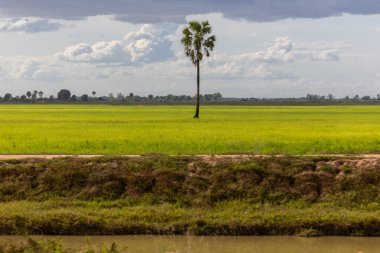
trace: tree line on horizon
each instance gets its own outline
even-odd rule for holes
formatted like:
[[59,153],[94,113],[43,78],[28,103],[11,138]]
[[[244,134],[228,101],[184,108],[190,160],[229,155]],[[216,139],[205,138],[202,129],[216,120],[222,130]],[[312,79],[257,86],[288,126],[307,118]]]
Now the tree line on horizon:
[[[9,102],[20,103],[47,102],[45,103],[54,102],[110,102],[115,101],[124,102],[147,102],[151,101],[162,102],[193,102],[198,100],[197,94],[193,96],[187,95],[176,95],[170,94],[163,96],[149,94],[148,96],[136,95],[133,93],[126,94],[118,93],[115,96],[112,92],[107,96],[96,96],[97,92],[93,91],[89,94],[84,94],[79,96],[74,94],[68,89],[61,89],[56,95],[44,96],[46,94],[42,91],[28,91],[24,94],[20,96],[14,96],[10,93],[5,93],[4,96],[0,96],[0,102],[5,103]],[[275,98],[260,98],[250,97],[246,98],[230,97],[225,97],[219,92],[211,94],[199,94],[200,101],[205,102],[221,102],[225,101],[248,102],[260,104],[260,103],[281,102],[310,102],[321,103],[325,102],[354,101],[380,101],[380,94],[376,94],[376,96],[372,96],[368,95],[362,96],[357,95],[338,98],[331,94],[325,95],[311,94],[307,94],[303,97]]]
[[[96,96],[96,91],[92,91],[89,96],[89,94],[85,94],[78,96],[74,94],[68,89],[61,89],[56,96],[52,95],[48,96],[44,96],[45,92],[36,90],[32,92],[28,91],[24,94],[20,96],[14,96],[10,93],[5,93],[4,96],[0,96],[0,102],[52,102],[56,101],[67,102],[84,102],[107,101],[194,101],[197,99],[197,95],[193,96],[187,95],[177,95],[169,94],[165,96],[156,96],[151,94],[147,96],[135,95],[134,93],[130,93],[126,95],[119,93],[115,95],[111,93],[107,96]],[[209,94],[200,94],[200,101],[222,101],[223,97],[221,93],[217,93]]]

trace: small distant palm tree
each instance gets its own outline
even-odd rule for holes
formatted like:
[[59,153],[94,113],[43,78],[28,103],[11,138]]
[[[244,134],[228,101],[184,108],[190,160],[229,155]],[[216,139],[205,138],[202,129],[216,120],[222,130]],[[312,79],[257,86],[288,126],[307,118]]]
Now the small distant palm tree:
[[192,62],[197,68],[197,101],[196,110],[194,118],[199,119],[200,95],[200,64],[204,57],[210,57],[210,52],[215,48],[216,37],[213,35],[211,35],[212,29],[208,21],[201,22],[194,21],[190,21],[188,26],[183,31],[183,36],[181,41],[185,48],[185,52],[186,56],[190,58]]
[[32,95],[32,99],[35,101],[37,97],[38,93],[38,92],[39,91],[35,90]]
[[96,92],[94,91],[92,91],[92,95],[94,99],[95,98]]
[[38,95],[39,95],[41,101],[42,99],[42,97],[44,93],[42,92],[44,91],[39,91]]

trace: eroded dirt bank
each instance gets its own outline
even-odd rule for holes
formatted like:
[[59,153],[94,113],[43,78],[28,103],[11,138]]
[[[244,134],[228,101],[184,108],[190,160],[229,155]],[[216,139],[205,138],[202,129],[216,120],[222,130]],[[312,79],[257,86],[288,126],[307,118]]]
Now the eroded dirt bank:
[[173,156],[148,155],[144,156],[112,157],[72,157],[43,159],[35,158],[0,160],[0,233],[75,234],[198,234],[204,235],[219,234],[249,235],[264,234],[348,235],[380,235],[380,159],[377,155],[369,156],[247,156]]

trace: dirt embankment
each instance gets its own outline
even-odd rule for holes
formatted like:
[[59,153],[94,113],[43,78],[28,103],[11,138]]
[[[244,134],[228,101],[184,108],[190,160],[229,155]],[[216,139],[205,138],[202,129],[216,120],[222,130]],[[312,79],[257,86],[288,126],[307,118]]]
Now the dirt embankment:
[[49,198],[64,197],[86,200],[101,199],[105,200],[126,199],[137,201],[146,200],[147,195],[155,202],[159,203],[166,202],[182,202],[188,205],[211,205],[220,201],[242,199],[255,203],[269,202],[274,203],[282,203],[300,199],[311,202],[324,201],[332,201],[370,202],[379,201],[380,191],[380,159],[376,158],[344,157],[273,157],[269,156],[255,157],[246,156],[242,158],[237,156],[226,157],[154,156],[134,157],[61,158],[52,160],[34,159],[0,161],[0,200],[4,201],[19,200],[45,200]]
[[[83,233],[88,227],[94,234],[111,233],[166,233],[185,234],[192,230],[195,234],[293,234],[303,230],[312,231],[316,227],[325,234],[348,235],[354,234],[375,235],[380,233],[380,171],[380,157],[354,157],[253,156],[172,156],[149,155],[130,157],[102,157],[84,158],[72,157],[49,159],[40,159],[34,158],[0,161],[0,203],[27,203],[28,208],[48,202],[43,208],[50,208],[46,215],[52,215],[51,207],[55,202],[60,210],[61,219],[35,216],[34,212],[29,220],[27,211],[13,216],[11,208],[7,204],[1,212],[0,229],[1,233],[29,232],[48,233],[58,233],[59,229],[65,233]],[[116,214],[112,213],[108,221],[105,217],[110,208],[115,212],[119,212],[120,223],[116,224]],[[69,208],[82,208],[83,204],[87,207],[87,216],[80,212],[76,213]],[[80,206],[68,207],[74,201],[82,201]],[[331,206],[336,207],[339,212],[330,214]],[[164,208],[169,210],[161,217],[157,216]],[[131,221],[127,221],[128,212],[134,212]],[[366,216],[360,219],[361,211],[366,212]],[[104,210],[96,215],[97,208]],[[133,208],[126,213],[123,208]],[[67,224],[61,224],[66,218]],[[187,215],[185,210],[192,210]],[[206,213],[206,217],[198,218]],[[78,232],[74,229],[78,225]],[[199,216],[191,216],[195,213]]]

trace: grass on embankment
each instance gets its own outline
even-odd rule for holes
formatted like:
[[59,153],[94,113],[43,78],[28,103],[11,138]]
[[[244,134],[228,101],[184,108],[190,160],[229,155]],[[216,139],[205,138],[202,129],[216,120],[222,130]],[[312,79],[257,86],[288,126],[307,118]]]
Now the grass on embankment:
[[380,160],[352,158],[294,157],[256,157],[241,159],[214,158],[176,157],[153,155],[132,158],[120,157],[112,157],[85,159],[70,158],[50,160],[22,160],[0,161],[0,233],[7,234],[167,234],[226,235],[299,234],[348,235],[380,235]]
[[190,234],[197,235],[292,235],[297,234],[316,235],[346,235],[369,236],[380,235],[380,208],[366,207],[356,208],[336,207],[333,203],[308,205],[302,202],[289,203],[285,205],[257,204],[242,202],[232,202],[220,204],[216,207],[208,208],[186,207],[170,204],[129,206],[119,202],[97,203],[82,202],[52,201],[40,202],[19,201],[0,205],[0,234],[38,234],[61,235],[131,235],[135,234],[180,235]]
[[291,154],[344,153],[367,153],[379,151],[380,137],[380,106],[205,106],[201,108],[201,120],[193,120],[194,106],[118,106],[96,105],[0,105],[0,154],[141,154],[148,153],[183,154],[220,154],[224,153]]

